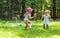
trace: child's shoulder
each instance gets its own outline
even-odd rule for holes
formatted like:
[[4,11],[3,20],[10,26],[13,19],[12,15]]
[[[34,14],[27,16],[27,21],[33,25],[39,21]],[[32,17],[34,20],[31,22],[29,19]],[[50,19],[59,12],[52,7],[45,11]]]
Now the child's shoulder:
[[28,16],[31,16],[31,14],[28,14]]
[[30,15],[32,14],[27,14]]
[[[49,13],[47,16],[50,16]],[[45,14],[42,16],[46,16]]]

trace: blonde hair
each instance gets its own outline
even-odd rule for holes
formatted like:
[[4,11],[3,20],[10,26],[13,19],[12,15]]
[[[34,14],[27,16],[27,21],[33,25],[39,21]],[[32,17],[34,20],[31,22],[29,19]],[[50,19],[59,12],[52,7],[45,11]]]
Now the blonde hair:
[[46,10],[44,11],[49,13],[49,10]]

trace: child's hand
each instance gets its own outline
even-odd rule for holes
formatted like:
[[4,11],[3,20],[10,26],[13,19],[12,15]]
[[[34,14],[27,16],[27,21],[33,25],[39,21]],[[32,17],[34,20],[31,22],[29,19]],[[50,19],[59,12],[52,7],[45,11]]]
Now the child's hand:
[[32,19],[36,17],[34,16],[32,17],[29,18]]
[[34,15],[33,18],[36,18]]

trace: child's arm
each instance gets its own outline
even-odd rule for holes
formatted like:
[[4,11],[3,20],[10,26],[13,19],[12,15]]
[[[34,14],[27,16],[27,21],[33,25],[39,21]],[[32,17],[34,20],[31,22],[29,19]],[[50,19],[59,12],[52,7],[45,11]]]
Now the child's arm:
[[31,17],[31,14],[27,14],[29,15],[29,19],[33,19],[34,17],[35,16]]
[[25,16],[27,14],[25,13],[23,16]]
[[51,19],[51,16],[49,14],[49,19]]

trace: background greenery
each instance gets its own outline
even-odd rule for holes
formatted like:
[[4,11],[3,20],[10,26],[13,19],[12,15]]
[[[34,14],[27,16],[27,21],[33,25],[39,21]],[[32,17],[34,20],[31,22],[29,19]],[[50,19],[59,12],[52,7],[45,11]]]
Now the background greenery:
[[60,18],[60,10],[59,12],[60,8],[60,0],[0,0],[0,19],[14,19],[16,17],[19,19],[23,19],[23,14],[24,14],[27,7],[32,7],[34,10],[32,14],[33,17],[34,15],[38,18],[35,19],[40,19],[41,18],[41,14],[43,14],[45,10],[50,10],[50,14],[53,19],[57,19]]
[[[11,21],[7,20],[0,20],[0,38],[60,38],[60,21],[59,20],[57,21],[58,20],[54,21],[50,21],[49,28],[47,29],[43,29],[42,26],[42,22],[44,21],[40,20],[35,20],[37,21],[33,20],[32,19],[33,24],[32,29],[28,28],[26,31],[24,28],[25,25],[23,21],[18,20],[17,22],[14,20],[9,20]],[[21,22],[22,24],[22,26],[18,26],[20,25]],[[37,24],[36,25],[36,23],[37,23]]]

